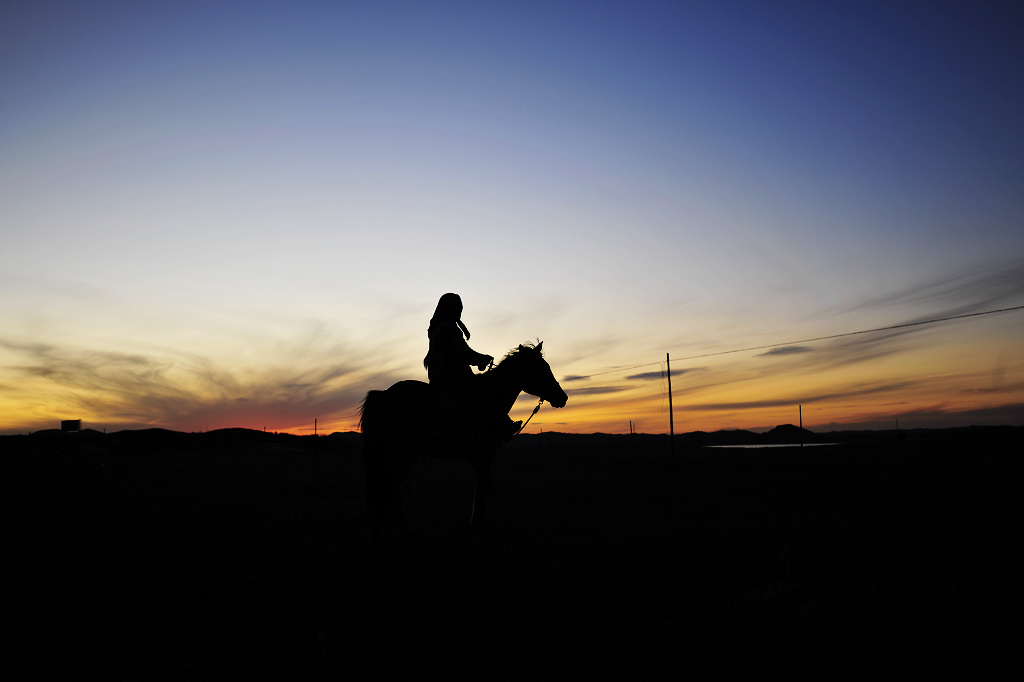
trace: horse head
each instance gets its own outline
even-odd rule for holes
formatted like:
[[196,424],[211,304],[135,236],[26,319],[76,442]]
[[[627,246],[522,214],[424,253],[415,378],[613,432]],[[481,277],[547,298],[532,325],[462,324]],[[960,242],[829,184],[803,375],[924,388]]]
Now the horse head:
[[550,403],[554,407],[559,408],[564,407],[567,402],[567,396],[555,378],[548,363],[544,360],[542,352],[543,341],[535,345],[521,345],[509,355],[514,354],[524,362],[521,386],[523,391]]

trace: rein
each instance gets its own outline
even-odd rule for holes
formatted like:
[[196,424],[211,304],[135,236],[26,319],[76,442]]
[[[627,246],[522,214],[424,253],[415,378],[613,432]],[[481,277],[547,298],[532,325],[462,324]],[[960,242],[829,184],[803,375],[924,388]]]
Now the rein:
[[538,403],[533,410],[531,414],[528,418],[518,430],[510,437],[506,443],[511,441],[515,437],[521,433],[523,429],[527,426],[530,420],[532,420],[533,416],[536,415],[544,401],[542,397]]

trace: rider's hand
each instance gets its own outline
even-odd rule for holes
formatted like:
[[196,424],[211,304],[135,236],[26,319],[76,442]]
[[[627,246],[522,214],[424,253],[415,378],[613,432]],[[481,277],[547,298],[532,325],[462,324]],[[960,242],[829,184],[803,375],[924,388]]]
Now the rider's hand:
[[484,360],[481,363],[477,365],[478,370],[481,372],[485,371],[487,367],[493,363],[493,356],[484,356]]

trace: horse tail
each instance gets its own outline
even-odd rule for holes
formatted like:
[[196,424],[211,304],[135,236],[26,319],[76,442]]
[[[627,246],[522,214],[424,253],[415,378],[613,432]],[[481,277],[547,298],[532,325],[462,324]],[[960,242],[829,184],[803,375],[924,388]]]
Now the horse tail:
[[397,487],[393,466],[388,429],[389,397],[386,391],[373,390],[368,392],[359,410],[360,414],[359,426],[363,436],[363,452],[367,510],[372,540],[379,543],[382,528],[393,523],[395,514],[395,498]]

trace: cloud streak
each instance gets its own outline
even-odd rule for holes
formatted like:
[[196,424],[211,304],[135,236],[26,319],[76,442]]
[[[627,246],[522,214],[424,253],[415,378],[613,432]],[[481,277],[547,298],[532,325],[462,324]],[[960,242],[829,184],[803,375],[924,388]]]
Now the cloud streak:
[[[366,390],[392,384],[398,377],[387,371],[374,370],[371,363],[352,354],[336,353],[307,357],[303,363],[254,368],[238,367],[228,368],[210,358],[196,354],[163,355],[90,350],[35,343],[20,343],[2,340],[0,346],[18,359],[3,369],[11,378],[5,383],[8,388],[17,387],[23,398],[26,384],[36,393],[53,395],[61,410],[87,416],[89,421],[124,428],[159,426],[184,430],[233,426],[284,428],[297,422],[334,419],[345,421],[352,417]],[[53,414],[47,417],[36,415],[31,424],[10,424],[1,427],[50,427],[67,414]]]
[[585,395],[596,395],[623,392],[630,389],[630,386],[599,386],[595,387],[575,388],[566,389],[567,394],[576,396]]
[[917,309],[926,308],[934,312],[920,314],[906,321],[907,325],[936,318],[976,313],[1020,304],[1024,298],[1024,257],[998,263],[962,268],[922,282],[916,285],[866,300],[847,310],[852,312],[890,308],[898,306],[911,306]]
[[854,421],[846,422],[831,422],[815,425],[810,428],[817,432],[824,432],[842,430],[888,430],[896,428],[896,418],[901,429],[962,427],[974,425],[1002,425],[1019,426],[1024,418],[1024,403],[1013,403],[999,406],[964,410],[950,410],[938,405],[889,413],[884,415],[866,415]]
[[[762,353],[756,357],[776,358],[785,363],[786,371],[794,371],[804,373],[843,368],[876,360],[905,351],[913,347],[912,335],[925,333],[925,328],[905,328],[823,341],[817,346],[787,346],[777,350],[784,352]],[[785,348],[801,348],[802,350],[786,351]]]
[[[666,373],[663,369],[662,371],[652,372],[647,372],[631,375],[626,377],[626,380],[639,380],[643,381],[652,380],[665,379]],[[693,369],[675,369],[671,371],[671,376],[681,376],[689,372],[694,371]]]
[[916,382],[907,381],[884,384],[871,385],[831,392],[823,392],[801,396],[797,398],[790,398],[712,403],[692,403],[681,408],[688,410],[720,411],[757,409],[794,406],[796,404],[812,404],[821,402],[842,400],[852,398],[896,392],[914,386]]
[[771,349],[763,353],[760,353],[759,356],[778,356],[802,354],[812,352],[812,348],[807,346],[795,345],[791,345]]

